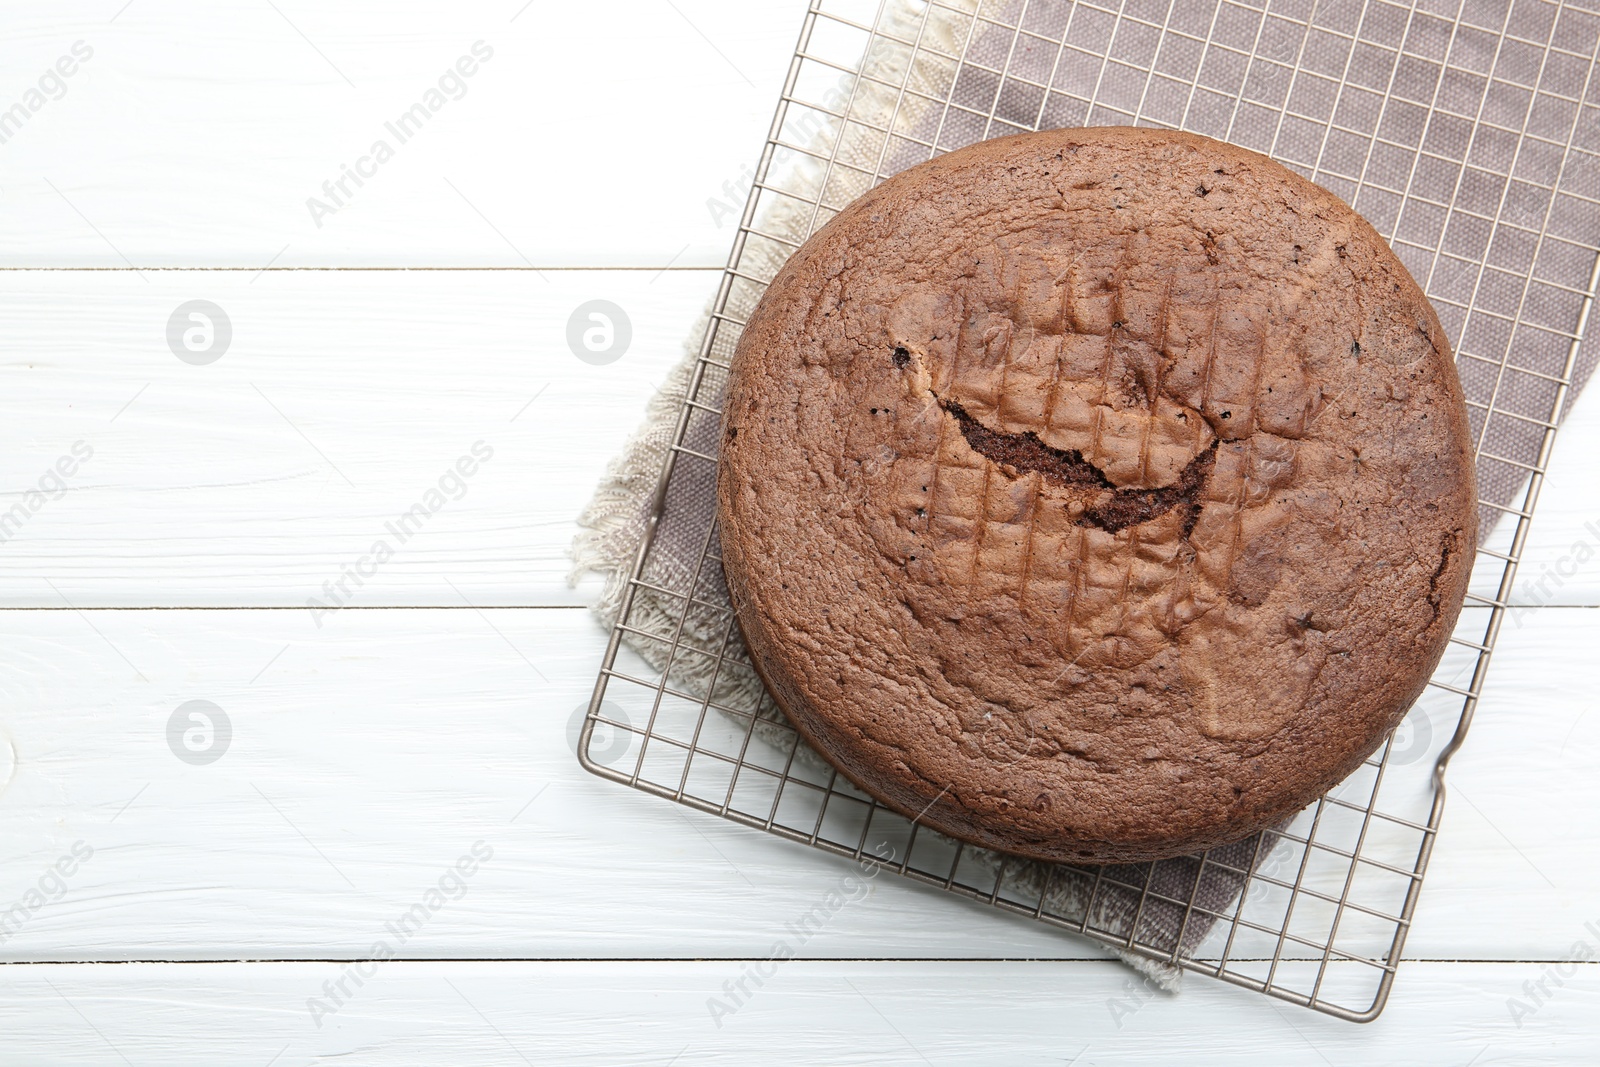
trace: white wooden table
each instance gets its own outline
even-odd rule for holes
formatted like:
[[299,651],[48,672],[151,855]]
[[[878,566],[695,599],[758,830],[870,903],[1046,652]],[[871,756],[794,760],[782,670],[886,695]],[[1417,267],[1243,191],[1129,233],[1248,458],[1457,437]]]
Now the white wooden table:
[[[882,876],[732,1015],[715,1020],[707,1007],[847,870],[833,860],[591,778],[576,765],[569,726],[591,687],[604,639],[585,608],[595,586],[566,584],[573,520],[713,289],[799,25],[799,2],[620,0],[614,4],[80,0],[0,11],[0,537],[0,1064],[595,1063],[1233,1063],[1248,1055],[1284,1064],[1593,1062],[1600,1033],[1600,729],[1592,651],[1600,637],[1600,394],[1580,397],[1560,443],[1473,737],[1451,768],[1452,799],[1388,1013],[1360,1028],[1191,976],[1182,995],[1153,994],[1092,945]],[[567,317],[591,298],[620,304],[634,332],[620,361],[592,367],[567,348]],[[180,359],[167,341],[168,318],[194,299],[219,306],[232,327],[227,347]],[[198,699],[224,710],[232,736],[210,764],[168,744],[174,711]],[[371,555],[392,522],[421,502],[425,516],[388,559]]]

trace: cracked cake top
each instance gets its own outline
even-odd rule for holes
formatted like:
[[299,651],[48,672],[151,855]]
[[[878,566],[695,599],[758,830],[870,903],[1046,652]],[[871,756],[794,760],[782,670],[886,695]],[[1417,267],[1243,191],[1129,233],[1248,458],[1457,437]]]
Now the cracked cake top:
[[899,174],[850,205],[791,257],[762,299],[738,343],[725,403],[718,498],[725,572],[753,661],[789,718],[847,776],[890,807],[963,840],[1037,858],[1081,862],[1133,861],[1180,854],[1242,838],[1292,813],[1349,774],[1400,720],[1438,661],[1460,608],[1475,544],[1474,486],[1465,406],[1445,336],[1418,286],[1371,226],[1334,196],[1258,154],[1193,135],[1131,128],[1050,131],[979,143]]

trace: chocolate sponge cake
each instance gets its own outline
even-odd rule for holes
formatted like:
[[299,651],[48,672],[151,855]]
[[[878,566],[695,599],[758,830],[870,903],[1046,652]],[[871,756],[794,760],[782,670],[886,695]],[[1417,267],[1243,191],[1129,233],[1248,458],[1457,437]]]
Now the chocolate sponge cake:
[[1378,234],[1342,201],[1263,156],[1201,137],[1142,128],[1049,131],[984,142],[909,169],[855,201],[796,251],[767,291],[738,343],[724,409],[719,482],[720,543],[735,610],[756,666],[791,722],[845,775],[887,805],[955,838],[1040,860],[1139,862],[1235,841],[1283,819],[1349,774],[1399,721],[1437,664],[1459,612],[1475,547],[1475,486],[1464,402],[1447,341],[1423,293]]

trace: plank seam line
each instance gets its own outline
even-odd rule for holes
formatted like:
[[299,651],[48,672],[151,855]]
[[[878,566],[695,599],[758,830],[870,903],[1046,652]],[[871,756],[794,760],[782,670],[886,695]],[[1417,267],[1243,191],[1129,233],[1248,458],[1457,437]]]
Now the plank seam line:
[[46,266],[0,265],[0,272],[20,273],[71,272],[137,273],[146,272],[229,272],[247,273],[338,272],[505,272],[536,273],[542,271],[561,272],[723,272],[724,266],[669,266],[637,265],[599,266],[595,265],[551,266],[418,266],[395,265],[375,266],[276,266],[272,267],[244,266],[156,266],[134,267],[96,266]]
[[[310,611],[305,605],[142,605],[126,606],[104,605],[82,605],[67,607],[56,605],[0,605],[0,611],[76,612],[85,611],[108,612],[153,611]],[[487,604],[468,605],[449,604],[429,605],[347,605],[337,610],[363,612],[386,611],[451,611],[510,610],[544,611],[549,610],[590,610],[590,604]]]
[[[152,611],[231,611],[246,612],[263,611],[309,611],[304,605],[79,605],[72,607],[56,605],[0,605],[0,611],[76,612],[81,611],[111,612]],[[337,610],[341,612],[510,610],[542,611],[553,610],[590,610],[590,604],[484,604],[473,605],[427,604],[383,605],[348,605]],[[1508,609],[1521,611],[1600,610],[1600,604],[1526,604],[1508,603]]]
[[[98,966],[147,965],[213,966],[243,964],[351,963],[368,961],[369,956],[293,957],[186,959],[141,958],[136,959],[46,960],[22,960],[0,961],[0,968],[43,966]],[[564,964],[597,963],[737,963],[765,960],[766,956],[714,956],[692,957],[660,956],[630,957],[515,957],[454,956],[390,958],[388,964],[483,963],[543,963]],[[793,963],[1055,963],[1125,966],[1119,959],[1077,957],[795,957]],[[1529,965],[1562,964],[1600,968],[1600,960],[1544,959],[1505,959],[1402,956],[1400,962],[1445,964],[1525,966]],[[1271,963],[1271,957],[1229,957],[1240,962]]]

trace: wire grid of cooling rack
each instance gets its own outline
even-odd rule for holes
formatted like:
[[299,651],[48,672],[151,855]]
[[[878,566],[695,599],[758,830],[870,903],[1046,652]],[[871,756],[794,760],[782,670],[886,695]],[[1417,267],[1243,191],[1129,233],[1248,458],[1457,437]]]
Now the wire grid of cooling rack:
[[[1576,368],[1600,270],[1600,11],[1544,0],[1447,0],[1410,7],[1357,0],[1126,0],[1113,4],[972,0],[812,0],[685,399],[649,521],[578,745],[583,766],[615,781],[1155,959],[1357,1022],[1376,1018],[1388,998],[1444,808],[1443,770],[1471,723]],[[1484,531],[1466,607],[1440,668],[1402,728],[1345,783],[1244,851],[1218,849],[1191,859],[1186,892],[1152,876],[1153,866],[1089,867],[1031,864],[955,843],[879,806],[809,752],[755,681],[721,586],[714,519],[703,501],[674,517],[669,486],[713,471],[720,395],[742,320],[789,251],[871,184],[930,156],[991,136],[1045,127],[1135,123],[1188,129],[1263,151],[1338,194],[1369,218],[1424,286],[1454,342],[1476,442]],[[698,548],[687,570],[656,566],[664,507]],[[1220,905],[1199,889],[1220,874],[1228,893]],[[1100,905],[1115,896],[1136,906],[1115,915]]]

